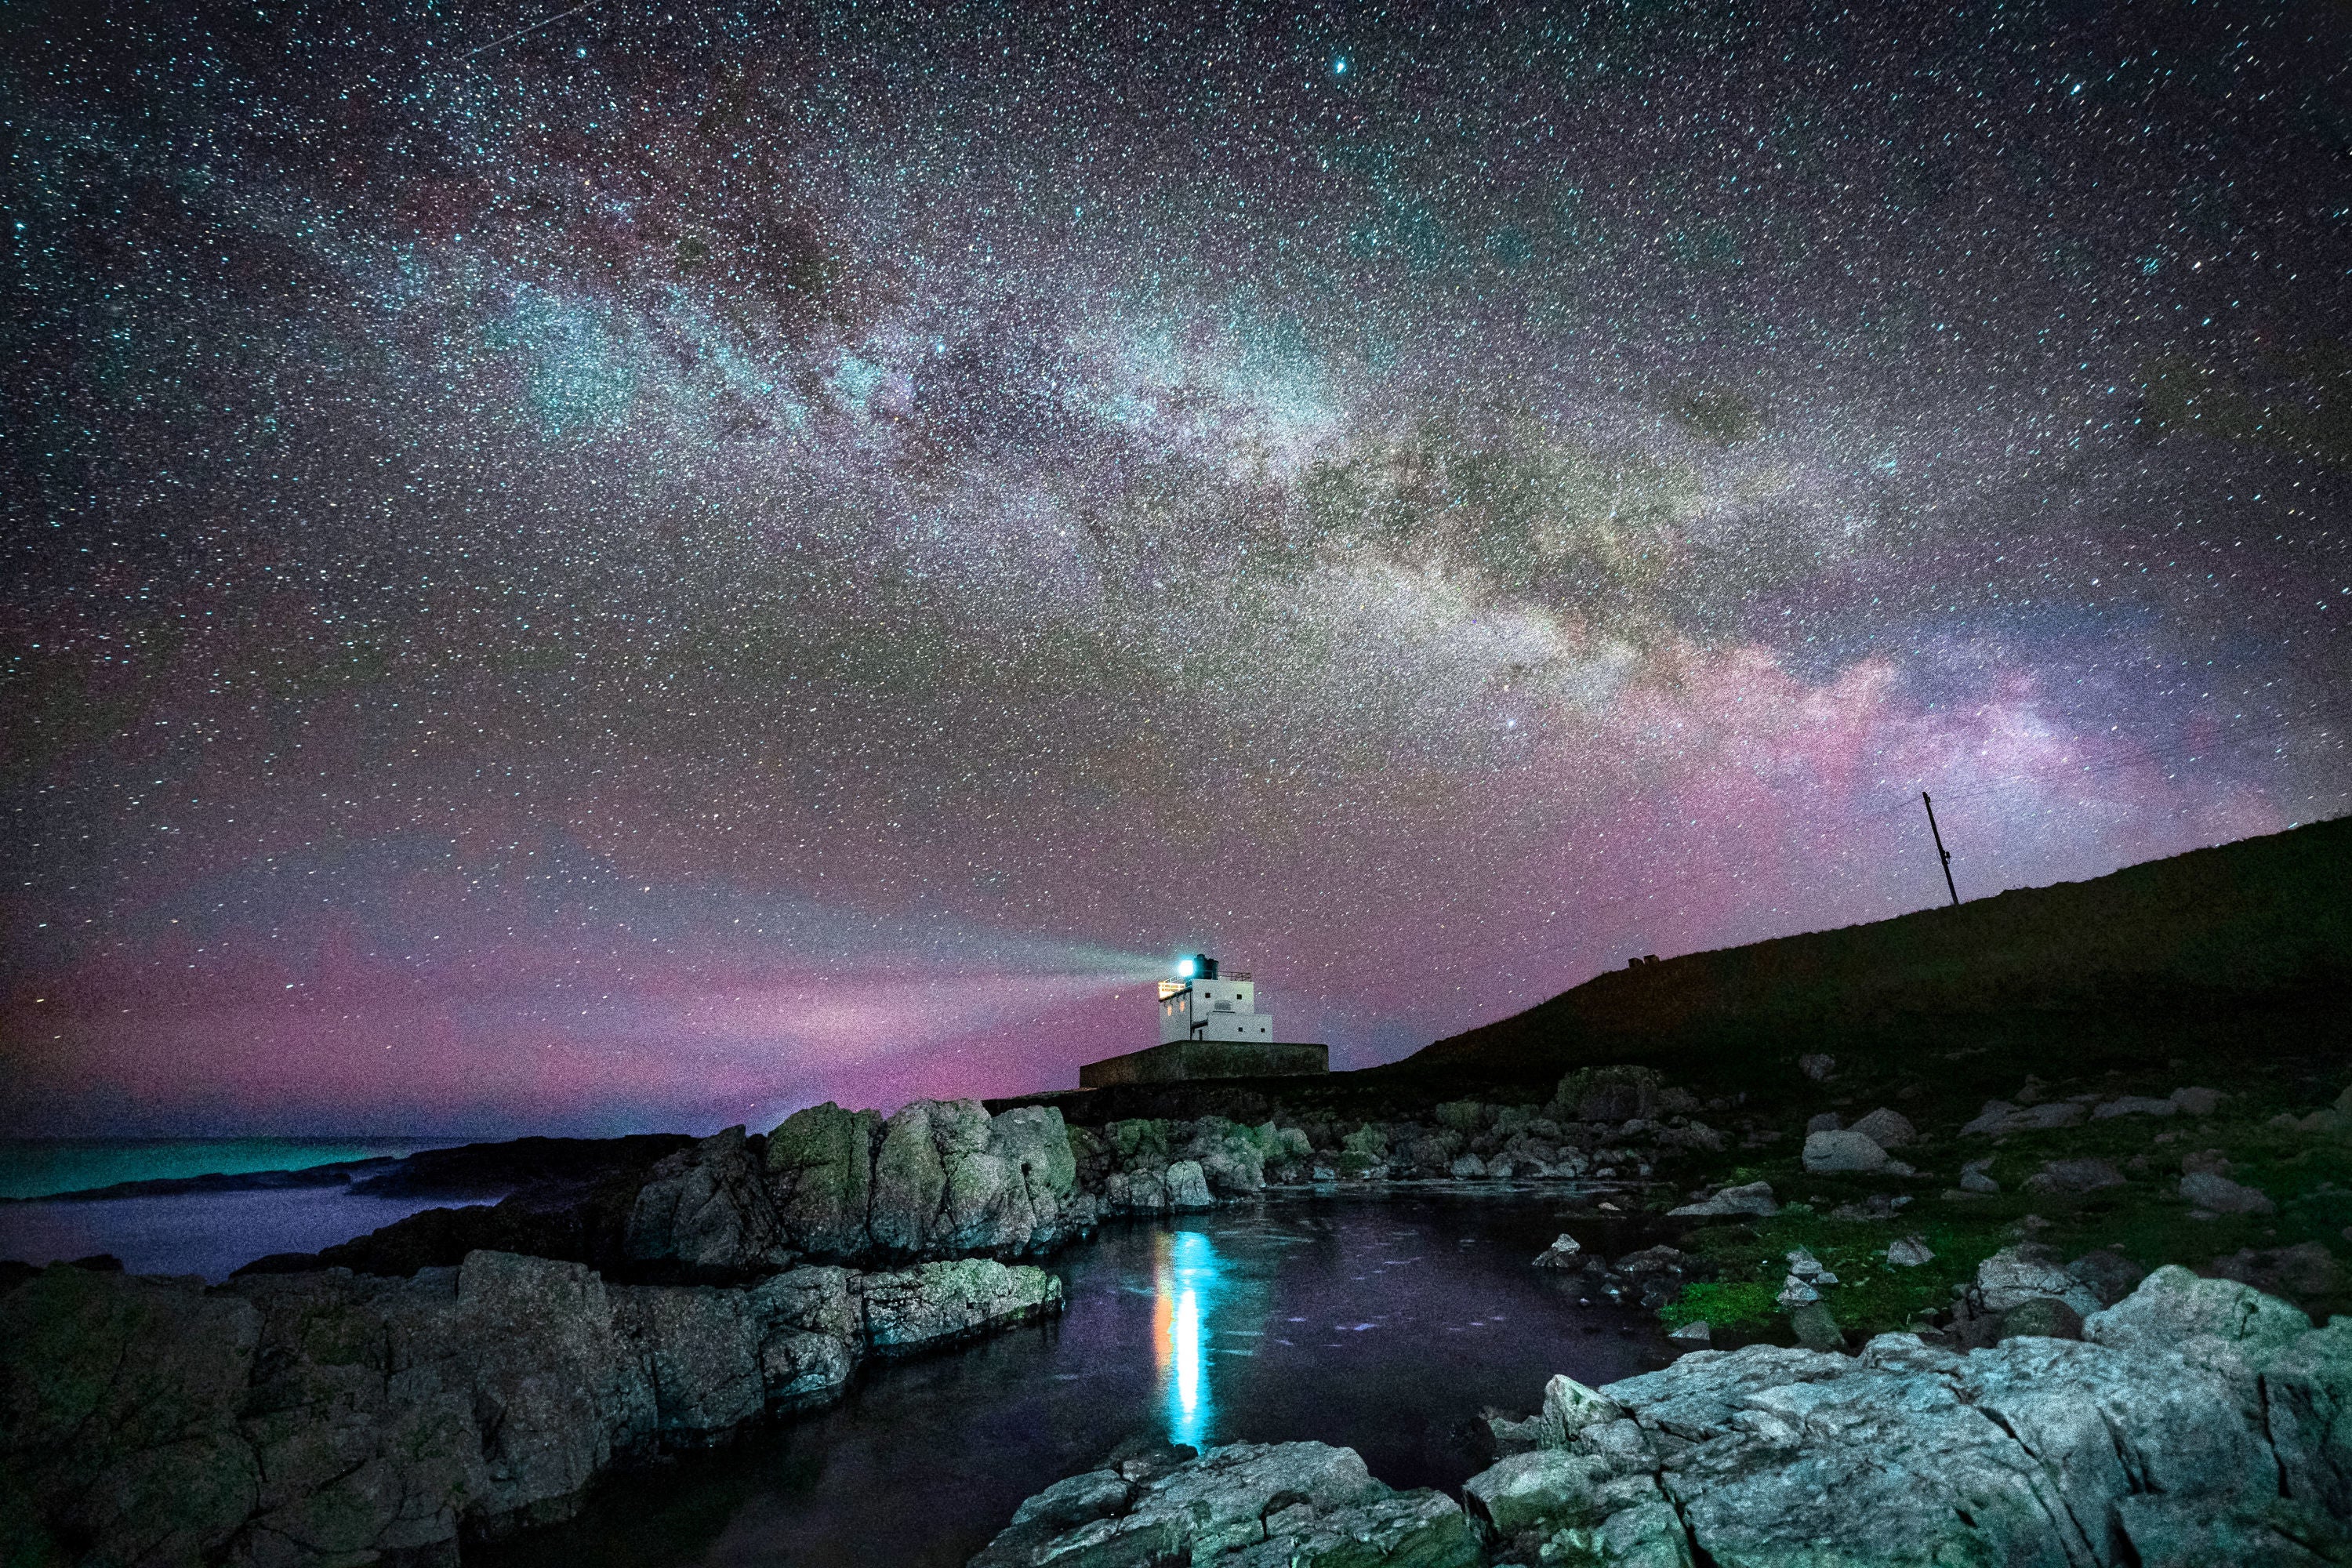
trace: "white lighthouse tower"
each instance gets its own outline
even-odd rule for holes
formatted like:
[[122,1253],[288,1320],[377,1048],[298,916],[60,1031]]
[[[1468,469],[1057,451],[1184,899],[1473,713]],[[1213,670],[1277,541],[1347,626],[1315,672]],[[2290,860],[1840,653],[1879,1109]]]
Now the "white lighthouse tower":
[[1179,963],[1177,979],[1159,982],[1160,1038],[1162,1045],[1192,1041],[1243,1042],[1267,1045],[1274,1041],[1273,1016],[1255,1011],[1255,985],[1250,974],[1220,975],[1218,960],[1200,953]]
[[1159,982],[1160,1045],[1082,1065],[1079,1077],[1082,1089],[1097,1089],[1126,1085],[1165,1084],[1212,1079],[1256,1079],[1328,1073],[1328,1051],[1325,1044],[1277,1041],[1272,1015],[1255,1011],[1255,985],[1249,973],[1223,974],[1215,958],[1197,953],[1178,963],[1175,979]]

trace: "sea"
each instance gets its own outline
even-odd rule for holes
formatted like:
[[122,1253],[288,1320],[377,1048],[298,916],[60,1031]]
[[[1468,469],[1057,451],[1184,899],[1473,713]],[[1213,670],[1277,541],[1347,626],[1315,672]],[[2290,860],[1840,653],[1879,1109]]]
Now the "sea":
[[124,1183],[290,1170],[411,1153],[467,1142],[457,1138],[247,1138],[131,1140],[25,1140],[0,1142],[0,1258],[35,1264],[111,1255],[131,1272],[198,1276],[217,1283],[245,1263],[275,1252],[313,1252],[379,1228],[424,1209],[448,1205],[447,1198],[365,1197],[342,1185],[173,1194],[99,1199],[61,1196]]

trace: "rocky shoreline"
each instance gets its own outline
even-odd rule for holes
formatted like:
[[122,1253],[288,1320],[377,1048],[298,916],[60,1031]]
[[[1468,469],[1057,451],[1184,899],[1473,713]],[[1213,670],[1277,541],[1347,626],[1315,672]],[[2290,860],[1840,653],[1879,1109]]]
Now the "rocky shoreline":
[[486,1251],[399,1279],[335,1270],[255,1275],[222,1285],[53,1266],[0,1299],[0,1430],[6,1433],[8,1563],[455,1563],[460,1542],[493,1540],[575,1512],[592,1481],[614,1464],[719,1444],[765,1415],[836,1398],[864,1361],[934,1348],[1061,1310],[1061,1281],[1035,1267],[967,1258],[875,1274],[822,1266],[792,1268],[751,1288],[614,1284],[580,1264]]
[[2309,1568],[2352,1558],[2352,1318],[2315,1329],[2302,1311],[2242,1285],[2165,1268],[2084,1323],[2083,1340],[2020,1336],[1959,1353],[1905,1334],[1878,1335],[1855,1356],[1768,1345],[1688,1353],[1665,1369],[1593,1390],[1555,1376],[1534,1416],[1496,1424],[1507,1457],[1466,1483],[1462,1502],[1436,1490],[1397,1492],[1371,1478],[1356,1454],[1318,1443],[1223,1446],[1201,1454],[1121,1455],[1031,1498],[972,1568],[1099,1568],[1175,1562],[1234,1568],[1481,1568],[1490,1565],[1658,1568],[1995,1563],[2046,1568]]
[[[0,1266],[0,1552],[11,1563],[446,1563],[462,1547],[569,1517],[608,1469],[721,1442],[759,1420],[836,1399],[867,1362],[944,1346],[1060,1310],[1061,1281],[1033,1264],[1114,1215],[1166,1216],[1287,1192],[1542,1191],[1574,1227],[1536,1263],[1576,1272],[1585,1296],[1658,1311],[1681,1348],[1781,1341],[1686,1356],[1655,1377],[1734,1379],[1723,1408],[1754,1413],[1833,1398],[1820,1432],[1783,1414],[1786,1464],[1831,1466],[1836,1431],[1863,1429],[1877,1403],[1960,1400],[1995,1370],[2091,1419],[2109,1385],[2191,1386],[2119,1326],[2163,1310],[2294,1328],[2220,1380],[2252,1413],[2276,1394],[2315,1413],[2306,1479],[2344,1471],[2347,1319],[2315,1331],[2300,1308],[2260,1295],[2268,1254],[2239,1253],[2243,1284],[2144,1267],[2111,1246],[2067,1255],[2045,1243],[2175,1205],[2190,1238],[2247,1236],[2273,1202],[2220,1149],[2336,1148],[2352,1108],[2232,1121],[2211,1089],[2055,1096],[2035,1083],[1949,1130],[1886,1107],[1789,1126],[1736,1095],[1704,1100],[1643,1068],[1573,1071],[1543,1099],[1346,1104],[1306,1091],[1216,1090],[1182,1115],[1136,1115],[1074,1126],[1055,1104],[920,1100],[891,1115],[813,1106],[761,1136],[738,1127],[702,1140],[543,1141],[436,1152],[368,1180],[504,1196],[494,1204],[426,1211],[320,1254],[260,1258],[223,1287],[68,1267]],[[1025,1513],[992,1563],[1088,1529],[1118,1535],[1183,1488],[1265,1485],[1313,1505],[1277,1535],[1307,1563],[1562,1562],[1810,1561],[1703,1539],[1683,1494],[1716,1464],[1645,1435],[1647,1470],[1599,1468],[1591,1444],[1546,1417],[1494,1423],[1502,1465],[1470,1489],[1471,1512],[1439,1494],[1390,1494],[1342,1449],[1139,1456]],[[1529,1545],[1492,1477],[1571,1471],[1593,1483]],[[2189,1143],[2178,1180],[2063,1142]],[[1653,1403],[1639,1378],[1603,1392],[1626,1413],[1608,1428],[1628,1444]],[[1658,1426],[1691,1451],[1765,1429],[1758,1414],[1722,1429]],[[1677,1507],[1685,1548],[1651,1543],[1643,1508]],[[2286,1500],[2341,1515],[2348,1500],[2313,1479]],[[1835,1062],[1811,1057],[1790,1077],[1836,1094]],[[2306,1520],[2279,1537],[2331,1559]],[[2301,1300],[2327,1300],[2341,1277],[2319,1269]],[[2124,1563],[2108,1544],[2048,1561]]]

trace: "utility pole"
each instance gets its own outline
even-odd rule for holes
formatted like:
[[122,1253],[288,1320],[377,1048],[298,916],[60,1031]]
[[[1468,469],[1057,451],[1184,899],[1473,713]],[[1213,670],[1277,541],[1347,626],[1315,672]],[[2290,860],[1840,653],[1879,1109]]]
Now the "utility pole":
[[1923,790],[1922,797],[1937,850],[1942,866],[1953,906],[1958,907],[1959,903],[1950,870],[1951,854],[1943,846],[1933,812],[1932,802],[1927,793]]

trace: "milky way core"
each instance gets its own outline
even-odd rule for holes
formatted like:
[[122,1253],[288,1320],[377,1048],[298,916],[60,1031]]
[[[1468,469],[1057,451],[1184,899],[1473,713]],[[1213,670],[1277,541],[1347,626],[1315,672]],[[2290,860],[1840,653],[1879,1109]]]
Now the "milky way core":
[[1917,796],[1933,791],[1961,897],[2062,879],[2344,811],[2352,483],[2352,11],[2340,5],[1337,6],[391,4],[62,7],[13,27],[6,54],[6,869],[2,1131],[606,1131],[768,1124],[796,1105],[1068,1087],[1079,1062],[1156,1040],[1150,982],[1181,951],[1253,971],[1285,1034],[1364,1066],[1527,1005],[1634,956],[1882,918],[1946,898]]

